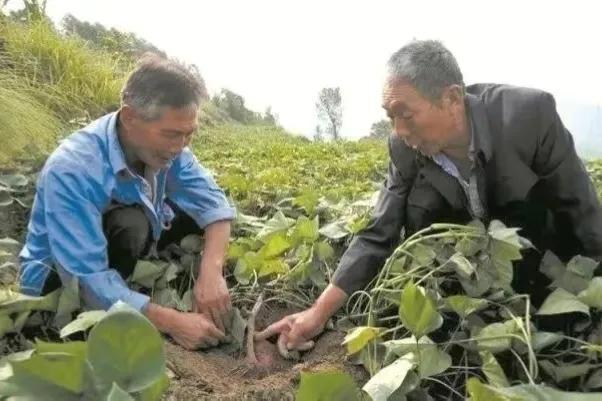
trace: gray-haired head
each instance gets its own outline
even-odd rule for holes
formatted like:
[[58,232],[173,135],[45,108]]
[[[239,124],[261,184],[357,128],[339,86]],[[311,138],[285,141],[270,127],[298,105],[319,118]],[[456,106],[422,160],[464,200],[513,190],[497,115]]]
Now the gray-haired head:
[[174,60],[164,58],[155,54],[148,53],[141,58],[135,68],[130,74],[121,92],[122,105],[127,105],[133,108],[146,120],[154,120],[160,118],[165,108],[198,108],[202,100],[208,97],[204,82],[197,70]]
[[440,41],[432,40],[413,40],[394,53],[388,61],[388,77],[407,81],[424,96],[431,101],[435,102],[439,100],[444,89],[452,85],[458,85],[464,88],[462,73],[454,56]]

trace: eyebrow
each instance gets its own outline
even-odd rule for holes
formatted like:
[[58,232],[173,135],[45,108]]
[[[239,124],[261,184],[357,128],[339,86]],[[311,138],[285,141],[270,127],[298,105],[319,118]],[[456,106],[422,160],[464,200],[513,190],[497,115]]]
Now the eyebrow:
[[162,129],[161,131],[165,133],[172,133],[185,134],[194,133],[198,128],[198,126],[194,126],[192,130],[186,130],[186,131],[174,129]]

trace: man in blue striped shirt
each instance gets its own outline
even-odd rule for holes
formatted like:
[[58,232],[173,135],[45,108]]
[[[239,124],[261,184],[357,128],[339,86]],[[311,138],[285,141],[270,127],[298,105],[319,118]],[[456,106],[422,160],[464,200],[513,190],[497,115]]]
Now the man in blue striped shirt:
[[[40,174],[25,245],[20,255],[21,267],[20,278],[21,292],[31,295],[45,294],[76,279],[82,298],[89,308],[106,309],[120,299],[143,313],[162,331],[170,335],[184,347],[192,349],[216,344],[224,336],[222,317],[230,307],[230,296],[222,273],[230,232],[230,222],[235,216],[235,211],[229,204],[223,192],[187,147],[197,127],[199,105],[207,93],[201,79],[188,68],[176,62],[154,56],[143,58],[129,77],[122,91],[122,104],[118,111],[104,116],[66,138],[49,158]],[[195,313],[184,313],[151,303],[148,296],[129,289],[124,281],[132,272],[138,259],[188,234],[204,231],[204,251],[194,292]]]

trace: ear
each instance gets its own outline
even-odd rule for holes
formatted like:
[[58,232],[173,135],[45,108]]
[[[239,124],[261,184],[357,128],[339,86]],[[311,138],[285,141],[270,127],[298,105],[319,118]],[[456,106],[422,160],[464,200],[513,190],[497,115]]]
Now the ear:
[[464,104],[464,95],[463,88],[459,85],[453,84],[455,85],[451,85],[444,89],[442,96],[444,104],[452,107],[456,107]]
[[138,118],[137,114],[133,108],[127,105],[123,105],[120,109],[120,113],[121,119],[126,125],[130,125]]

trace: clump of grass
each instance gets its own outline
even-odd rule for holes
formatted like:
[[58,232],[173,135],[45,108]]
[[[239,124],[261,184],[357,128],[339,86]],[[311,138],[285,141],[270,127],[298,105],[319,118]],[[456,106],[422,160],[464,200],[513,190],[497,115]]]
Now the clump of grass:
[[9,69],[24,80],[26,84],[37,89],[35,96],[39,101],[63,117],[86,116],[95,117],[118,104],[119,94],[125,75],[125,69],[130,66],[123,60],[115,59],[115,55],[100,51],[93,51],[86,46],[85,42],[75,37],[64,37],[46,19],[25,24],[6,22],[0,25],[0,37],[4,42],[3,56],[4,60],[3,69]]
[[49,151],[55,143],[63,125],[55,114],[37,99],[34,92],[17,77],[2,72],[0,76],[0,144],[0,166],[9,167],[17,160],[27,158],[35,158]]

